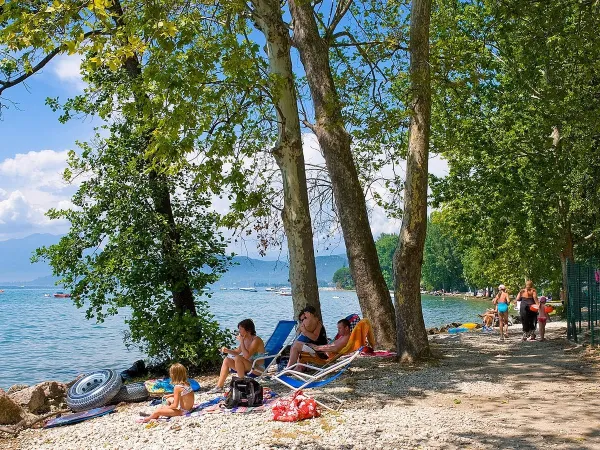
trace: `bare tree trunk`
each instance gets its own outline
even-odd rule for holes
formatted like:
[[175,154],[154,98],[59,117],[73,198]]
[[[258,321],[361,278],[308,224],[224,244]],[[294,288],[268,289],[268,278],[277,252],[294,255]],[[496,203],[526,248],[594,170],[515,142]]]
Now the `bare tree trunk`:
[[288,245],[290,264],[290,279],[292,290],[294,313],[296,317],[301,309],[307,305],[314,306],[319,317],[321,316],[313,242],[313,237],[308,198],[304,158],[301,137],[301,132],[290,52],[289,32],[283,20],[279,0],[253,0],[255,21],[266,38],[270,72],[279,78],[279,92],[273,92],[278,119],[278,140],[273,150],[274,157],[282,174],[284,190],[284,206],[282,217]]
[[396,342],[396,330],[393,306],[389,292],[382,274],[374,241],[369,224],[364,194],[359,181],[351,150],[351,139],[345,128],[341,110],[341,106],[331,71],[327,42],[320,36],[311,3],[304,0],[290,0],[289,4],[294,26],[294,41],[300,53],[300,57],[305,70],[315,110],[316,123],[312,126],[323,152],[331,182],[342,229],[350,268],[363,314],[372,321],[379,348],[394,349]]
[[411,10],[410,37],[410,77],[412,96],[412,105],[404,198],[404,213],[399,239],[399,245],[394,256],[395,289],[394,294],[395,299],[399,354],[403,362],[430,355],[428,339],[423,318],[420,293],[420,282],[427,223],[428,156],[431,113],[431,90],[429,60],[429,28],[431,12],[431,0],[413,0]]

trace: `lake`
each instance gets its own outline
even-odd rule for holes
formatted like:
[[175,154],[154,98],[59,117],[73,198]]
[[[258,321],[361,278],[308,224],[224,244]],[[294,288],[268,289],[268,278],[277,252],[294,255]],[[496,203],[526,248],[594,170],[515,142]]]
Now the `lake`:
[[[16,383],[34,384],[46,380],[69,381],[79,373],[101,368],[127,369],[135,360],[145,357],[137,351],[126,349],[122,342],[126,312],[109,318],[102,325],[86,320],[83,309],[77,309],[68,298],[44,297],[53,293],[53,287],[27,288],[0,286],[4,291],[0,296],[0,388],[6,389]],[[291,296],[282,296],[257,288],[259,292],[247,292],[236,290],[219,290],[211,292],[212,297],[207,299],[212,313],[223,327],[234,329],[239,321],[248,317],[253,318],[259,335],[267,340],[278,320],[290,319],[292,315]],[[452,322],[479,322],[477,315],[490,305],[490,301],[468,300],[450,297],[433,297],[423,295],[422,299],[425,324],[429,327],[438,326]],[[360,311],[356,292],[320,290],[320,296],[324,323],[331,337],[335,336],[337,320]]]

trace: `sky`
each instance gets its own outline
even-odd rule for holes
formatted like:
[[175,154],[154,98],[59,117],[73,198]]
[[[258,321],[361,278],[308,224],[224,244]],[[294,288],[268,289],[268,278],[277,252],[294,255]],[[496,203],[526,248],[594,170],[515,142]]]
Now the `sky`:
[[[63,234],[69,229],[66,221],[51,221],[44,215],[48,209],[69,207],[72,195],[76,192],[77,186],[66,184],[62,179],[62,172],[66,166],[68,150],[77,150],[76,141],[87,141],[94,135],[94,127],[101,123],[88,118],[74,119],[64,124],[58,122],[59,113],[51,110],[45,103],[46,98],[58,97],[61,102],[84,91],[85,85],[79,72],[80,58],[76,55],[68,56],[58,56],[42,70],[23,84],[11,88],[5,91],[0,102],[8,108],[2,110],[0,125],[0,241],[24,237],[34,233]],[[371,215],[371,227],[375,238],[382,232],[390,233],[399,231],[400,225],[398,221],[388,219],[384,211],[374,206]],[[323,160],[314,135],[304,135],[305,160],[313,164],[322,164]],[[248,240],[244,243],[232,243],[228,251],[257,258],[254,242]],[[345,252],[341,239],[333,239],[334,245],[316,244],[318,254],[336,254]],[[430,172],[442,176],[448,172],[447,163],[438,157],[431,157],[430,162]],[[267,254],[266,259],[276,259],[281,256],[279,251],[274,250]]]

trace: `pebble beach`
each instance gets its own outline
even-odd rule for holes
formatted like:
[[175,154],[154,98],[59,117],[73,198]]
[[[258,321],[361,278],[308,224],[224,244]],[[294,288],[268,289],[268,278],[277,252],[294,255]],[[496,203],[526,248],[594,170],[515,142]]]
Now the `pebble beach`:
[[[141,412],[152,412],[148,403],[118,405],[116,413],[67,427],[25,430],[16,438],[0,437],[0,447],[8,449],[184,449],[326,449],[455,448],[518,448],[573,449],[600,448],[600,438],[596,430],[600,427],[598,369],[599,351],[565,340],[565,323],[549,323],[547,342],[521,342],[520,326],[511,327],[509,341],[498,343],[498,334],[477,331],[455,335],[443,334],[429,336],[435,358],[418,365],[406,366],[389,359],[357,358],[348,373],[324,390],[346,400],[340,412],[324,412],[320,418],[293,423],[274,422],[269,411],[245,414],[213,413],[195,417],[183,417],[146,424],[137,423]],[[202,389],[196,396],[196,402],[200,403],[214,398],[205,391],[214,385],[216,377],[199,378]],[[281,395],[286,395],[286,388],[266,384]],[[584,414],[586,421],[577,420]],[[317,397],[320,393],[307,391]]]

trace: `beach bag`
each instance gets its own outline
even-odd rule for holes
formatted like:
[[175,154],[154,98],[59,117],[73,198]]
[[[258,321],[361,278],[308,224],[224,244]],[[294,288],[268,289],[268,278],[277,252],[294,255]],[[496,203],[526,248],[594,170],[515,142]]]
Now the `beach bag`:
[[249,378],[241,379],[237,377],[233,377],[231,381],[229,393],[225,401],[225,407],[231,409],[239,406],[248,407],[255,407],[263,404],[263,390],[261,385],[256,380]]
[[304,395],[302,391],[298,391],[288,398],[284,398],[276,401],[272,408],[272,420],[286,422],[293,422],[313,418],[320,417],[321,411],[318,404],[314,399]]

